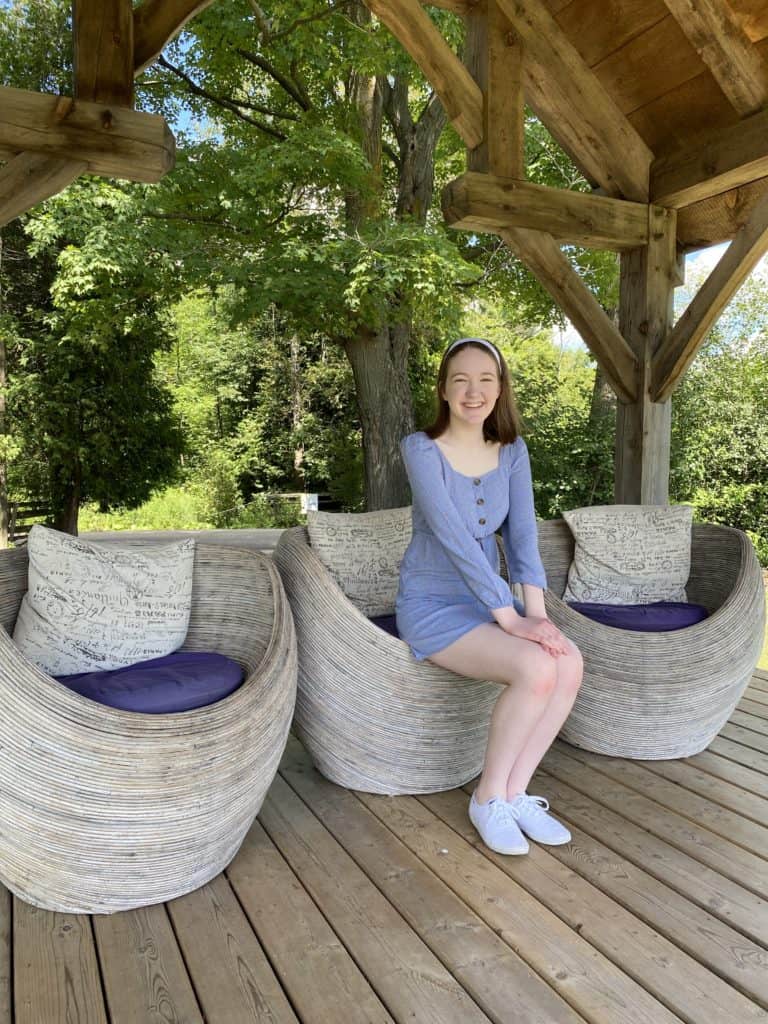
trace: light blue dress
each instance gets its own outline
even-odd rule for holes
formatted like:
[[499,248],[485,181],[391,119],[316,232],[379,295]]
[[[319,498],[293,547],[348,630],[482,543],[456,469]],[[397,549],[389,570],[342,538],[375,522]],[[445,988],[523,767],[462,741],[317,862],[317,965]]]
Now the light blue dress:
[[474,478],[454,470],[435,441],[420,431],[404,438],[400,446],[413,494],[413,535],[402,562],[396,608],[398,631],[419,661],[441,650],[478,625],[495,621],[490,610],[513,604],[523,614],[522,604],[514,602],[509,585],[499,576],[499,557],[494,533],[500,528],[511,581],[546,588],[546,577],[539,551],[528,450],[522,438],[500,447],[498,467]]

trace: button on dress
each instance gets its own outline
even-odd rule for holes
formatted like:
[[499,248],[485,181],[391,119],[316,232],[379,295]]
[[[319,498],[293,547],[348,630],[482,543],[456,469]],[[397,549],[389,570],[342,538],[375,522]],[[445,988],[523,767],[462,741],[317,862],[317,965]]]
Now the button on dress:
[[401,565],[396,611],[399,636],[408,643],[416,660],[422,660],[445,648],[479,624],[494,622],[491,611],[512,604],[523,614],[522,605],[514,600],[509,585],[499,574],[499,557],[494,533],[500,528],[511,582],[526,583],[546,589],[546,576],[539,552],[528,449],[521,437],[500,447],[498,467],[480,476],[471,477],[455,471],[435,441],[419,431],[402,440],[401,450],[411,486],[413,534]]

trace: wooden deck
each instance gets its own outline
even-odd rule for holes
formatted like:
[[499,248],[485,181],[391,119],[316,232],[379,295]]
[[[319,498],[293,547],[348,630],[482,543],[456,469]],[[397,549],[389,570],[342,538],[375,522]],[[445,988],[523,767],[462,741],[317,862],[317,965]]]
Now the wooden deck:
[[532,790],[547,795],[574,832],[574,843],[554,850],[533,846],[528,857],[503,858],[482,850],[466,815],[467,795],[458,791],[420,798],[371,797],[342,790],[317,775],[297,741],[292,740],[259,819],[227,873],[193,894],[161,906],[104,917],[69,916],[37,910],[3,892],[0,902],[0,1021],[21,1024],[167,1024],[171,1022],[386,1022],[562,1024],[566,1022],[736,1024],[768,1019],[768,673],[757,673],[739,708],[706,753],[677,762],[632,762],[593,755],[556,744]]

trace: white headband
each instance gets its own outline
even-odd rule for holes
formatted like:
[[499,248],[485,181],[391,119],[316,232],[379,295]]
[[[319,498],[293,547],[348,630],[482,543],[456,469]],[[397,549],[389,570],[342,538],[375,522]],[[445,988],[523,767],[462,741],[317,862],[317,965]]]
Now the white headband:
[[495,347],[487,340],[479,338],[461,338],[452,342],[445,351],[445,358],[456,347],[470,342],[474,344],[482,346],[490,351],[493,355],[499,368],[501,374],[501,359]]

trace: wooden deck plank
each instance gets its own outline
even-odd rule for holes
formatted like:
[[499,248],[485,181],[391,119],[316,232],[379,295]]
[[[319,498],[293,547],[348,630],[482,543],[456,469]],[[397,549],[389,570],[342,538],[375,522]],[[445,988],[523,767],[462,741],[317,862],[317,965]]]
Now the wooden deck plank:
[[689,764],[709,774],[733,783],[746,791],[768,799],[768,776],[737,763],[721,755],[712,752],[711,748],[683,760],[679,763]]
[[[574,838],[573,843],[549,849],[551,854],[615,899],[642,920],[760,1005],[768,1006],[768,953],[762,943],[749,938],[669,884],[655,876],[660,859],[678,861],[678,851],[668,847],[660,852],[653,847],[647,850],[648,869],[633,860],[617,852],[601,840],[604,836],[609,842],[616,833],[621,834],[625,825],[618,815],[591,804],[587,798],[547,773],[539,772],[531,786],[555,801],[558,816],[568,823]],[[692,876],[684,863],[678,865],[681,876],[690,888],[697,888],[700,866]],[[598,838],[578,827],[577,820],[585,820]]]
[[[702,1020],[711,1012],[715,1019],[738,1019],[742,1021],[768,1021],[768,1015],[750,998],[743,995],[634,914],[555,855],[557,850],[533,845],[528,856],[520,858],[501,857],[486,850],[468,819],[465,796],[455,791],[420,798],[420,802],[433,811],[449,826],[497,864],[535,899],[554,913],[671,1011],[684,1020]],[[568,848],[575,862],[580,863],[579,850],[571,843]],[[631,938],[631,954],[628,942],[629,934]]]
[[227,876],[298,1015],[302,1021],[354,1024],[391,1024],[393,1020],[354,961],[257,820],[253,825],[236,857],[227,870]]
[[[526,857],[501,857],[476,845],[440,820],[428,806],[413,797],[386,797],[360,794],[359,798],[429,867],[536,969],[572,1006],[594,1024],[625,1024],[642,1021],[655,1024],[680,1020],[614,964],[579,933],[546,908],[517,881],[519,872],[538,870],[545,876],[555,865],[539,847]],[[466,820],[467,796],[455,792],[423,799],[431,801],[450,797],[459,801],[461,819]],[[554,889],[562,886],[557,864],[548,882]],[[547,862],[543,870],[539,861]]]
[[732,714],[729,720],[731,724],[736,724],[760,733],[764,735],[768,735],[768,720],[760,716],[755,715],[748,712],[736,709]]
[[12,981],[13,965],[12,926],[12,894],[0,883],[0,1024],[11,1024],[13,1017],[13,998]]
[[766,760],[765,754],[730,739],[720,733],[712,742],[707,749],[711,752],[718,754],[764,775],[768,775],[768,760]]
[[[753,731],[734,724],[729,723],[724,726],[717,739],[729,739],[753,750],[759,751],[763,754],[768,754],[768,737],[761,736],[760,734]],[[763,757],[762,762],[768,769],[768,764]]]
[[220,875],[204,887],[168,903],[167,907],[201,1007],[207,1024],[245,1024],[250,1021],[274,1024],[297,1024],[297,1019],[225,877]]
[[[568,809],[570,817],[583,829],[695,902],[762,944],[768,940],[768,901],[746,889],[738,881],[710,866],[699,855],[701,847],[698,841],[689,841],[685,849],[673,833],[681,832],[684,842],[688,835],[688,830],[675,825],[676,816],[659,808],[659,819],[652,801],[643,802],[639,796],[574,760],[548,755],[542,770],[580,793],[587,800],[576,820],[572,805]],[[670,828],[658,836],[654,828],[663,817],[670,819]]]
[[756,702],[760,703],[768,708],[768,692],[753,683],[749,684],[744,693],[743,696]]
[[107,1020],[90,917],[83,915],[73,915],[45,911],[14,898],[13,905],[14,977],[15,1013],[16,1024],[57,1024],[71,1021],[80,1024],[106,1024]]
[[290,744],[281,766],[283,776],[391,903],[417,932],[495,1024],[507,1024],[511,1005],[526,1024],[576,1024],[583,1021],[529,966],[443,883],[372,813],[363,806],[365,799],[332,785],[316,772],[304,750],[297,744]]
[[418,1020],[421,1024],[473,1024],[489,1020],[429,949],[282,778],[278,775],[261,810],[260,820],[270,838],[297,874],[335,931],[355,958],[388,1010],[398,1022]]
[[745,694],[739,702],[738,706],[741,710],[764,719],[768,719],[768,705],[764,702],[756,699],[756,695],[759,691],[748,689]]
[[[740,876],[736,880],[747,885],[747,878],[752,878],[756,892],[768,898],[768,867],[764,859],[768,854],[768,828],[745,818],[723,806],[669,781],[666,774],[653,772],[643,763],[596,754],[574,748],[568,748],[567,755],[595,769],[612,780],[617,781],[666,809],[722,838],[729,844],[724,850],[729,858],[735,858],[739,865]],[[707,836],[706,840],[710,846],[718,846]],[[752,873],[747,877],[740,873],[745,870]],[[732,846],[741,850],[735,852]]]
[[126,912],[94,916],[93,924],[111,1024],[204,1024],[165,906],[161,904]]
[[[746,792],[739,786],[713,776],[681,761],[644,761],[639,763],[648,770],[696,794],[764,827],[768,827],[768,799]],[[763,848],[768,854],[768,844]]]

